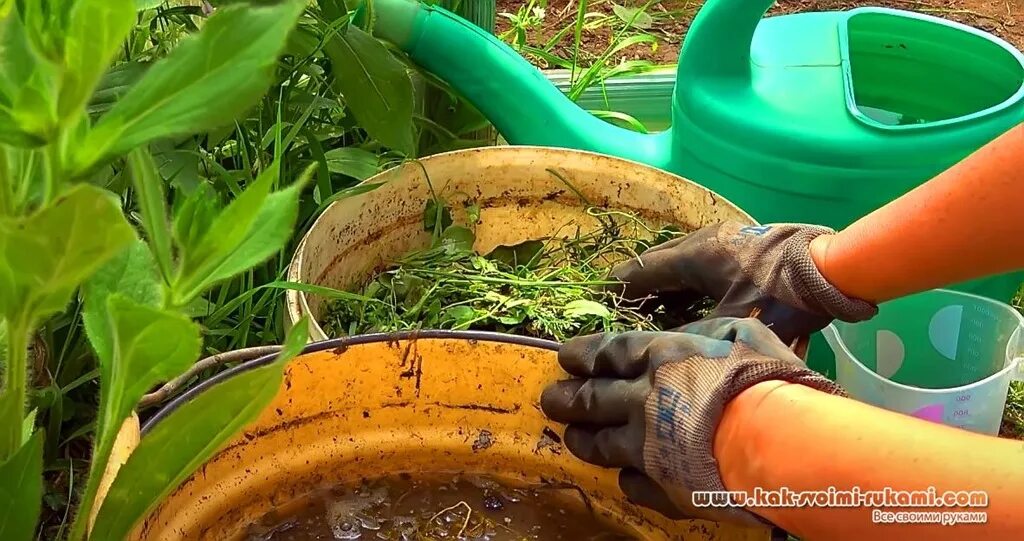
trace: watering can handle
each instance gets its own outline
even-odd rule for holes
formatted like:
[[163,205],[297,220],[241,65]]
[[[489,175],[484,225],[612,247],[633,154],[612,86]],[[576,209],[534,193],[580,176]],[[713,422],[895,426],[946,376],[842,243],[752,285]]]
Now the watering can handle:
[[[659,167],[668,163],[671,138],[658,134],[647,134],[621,128],[596,117],[579,107],[518,53],[490,33],[452,13],[435,5],[428,5],[412,0],[373,0],[372,7],[377,21],[373,28],[373,35],[391,42],[407,53],[410,59],[424,69],[447,82],[473,104],[511,144],[571,148],[613,155]],[[361,21],[368,16],[371,3],[365,0],[356,13],[356,20]]]
[[775,4],[775,0],[708,0],[697,14],[688,32],[679,58],[678,79],[682,84],[695,78],[708,77],[733,78],[750,81],[750,55],[754,32],[766,12]]

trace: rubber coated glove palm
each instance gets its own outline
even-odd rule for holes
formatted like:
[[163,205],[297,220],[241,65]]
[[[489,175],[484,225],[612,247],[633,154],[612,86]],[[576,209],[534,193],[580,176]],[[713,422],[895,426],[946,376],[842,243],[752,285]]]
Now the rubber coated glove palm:
[[573,378],[545,388],[541,400],[542,410],[554,421],[568,424],[563,440],[569,451],[582,460],[604,467],[621,468],[620,487],[633,502],[656,510],[672,518],[700,518],[744,524],[766,524],[752,513],[738,508],[695,508],[691,502],[692,491],[725,490],[712,451],[713,438],[726,403],[745,389],[762,381],[781,380],[803,384],[834,394],[844,394],[838,386],[811,370],[761,322],[754,319],[718,318],[693,323],[675,332],[635,332],[586,336],[570,340],[561,347],[557,360]]
[[630,301],[654,296],[669,308],[674,304],[685,306],[706,295],[719,302],[710,317],[756,317],[767,324],[788,345],[823,328],[835,318],[851,322],[869,319],[877,313],[877,307],[870,303],[846,296],[826,281],[810,257],[809,246],[814,237],[835,232],[826,227],[792,224],[747,226],[734,222],[724,222],[707,227],[685,236],[654,247],[614,269],[611,275],[626,283],[621,294]]

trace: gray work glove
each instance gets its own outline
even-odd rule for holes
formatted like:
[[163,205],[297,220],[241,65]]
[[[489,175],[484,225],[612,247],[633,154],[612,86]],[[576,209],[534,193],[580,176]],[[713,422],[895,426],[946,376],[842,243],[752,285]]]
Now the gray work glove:
[[750,386],[769,380],[782,380],[806,385],[832,394],[845,394],[840,387],[813,371],[757,319],[716,318],[693,323],[675,332],[635,332],[586,336],[570,340],[559,349],[558,362],[574,378],[548,386],[541,396],[541,408],[552,420],[569,425],[564,433],[564,444],[571,453],[585,461],[608,468],[622,468],[618,484],[630,500],[673,518],[697,518],[751,525],[766,525],[764,520],[741,508],[696,508],[690,498],[694,491],[726,490],[712,452],[713,439],[726,403]]
[[809,244],[815,237],[835,231],[821,226],[786,224],[747,226],[734,222],[725,222],[706,227],[688,235],[654,247],[613,269],[612,275],[625,283],[621,292],[626,301],[654,297],[671,310],[672,305],[685,306],[706,295],[719,302],[709,317],[756,317],[765,323],[788,345],[825,327],[834,319],[852,322],[869,319],[877,313],[877,306],[845,295],[825,280],[810,257]]

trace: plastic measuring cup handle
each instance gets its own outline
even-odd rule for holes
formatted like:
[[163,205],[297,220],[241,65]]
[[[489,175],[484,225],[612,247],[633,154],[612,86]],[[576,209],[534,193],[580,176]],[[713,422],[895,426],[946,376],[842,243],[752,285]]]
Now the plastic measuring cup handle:
[[1024,382],[1024,357],[1015,357],[1011,362],[1010,378],[1014,381]]

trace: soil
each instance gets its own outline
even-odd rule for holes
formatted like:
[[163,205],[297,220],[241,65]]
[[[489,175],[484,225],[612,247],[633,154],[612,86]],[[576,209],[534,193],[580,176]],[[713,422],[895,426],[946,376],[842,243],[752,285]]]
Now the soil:
[[[777,3],[769,12],[769,16],[803,12],[846,10],[865,6],[887,7],[909,11],[915,11],[964,23],[1000,37],[1020,49],[1024,49],[1024,0],[877,0],[873,2],[846,0],[785,0]],[[647,60],[657,64],[674,64],[677,60],[680,47],[693,17],[704,2],[700,0],[657,0],[647,11],[652,14],[653,23],[648,30],[631,31],[627,36],[645,32],[657,38],[657,45],[641,44],[628,47],[613,57],[612,64],[627,60]],[[540,48],[565,27],[574,24],[579,0],[535,0],[534,6],[546,5],[540,23],[526,29],[527,45]],[[607,50],[617,31],[624,25],[612,12],[613,4],[610,0],[593,0],[588,5],[588,13],[601,13],[607,16],[606,23],[584,31],[581,38],[581,64],[589,64]],[[513,24],[505,14],[513,15],[528,4],[530,0],[497,0],[498,19],[496,32],[499,36],[511,29]],[[550,51],[561,58],[571,58],[573,49],[573,32],[567,32]],[[621,5],[638,7],[645,4],[646,0],[619,0]],[[553,67],[539,57],[527,54],[536,65],[543,68]]]
[[577,489],[545,486],[513,488],[488,477],[436,476],[422,478],[392,477],[368,481],[354,487],[336,487],[320,491],[279,508],[251,527],[243,537],[244,541],[292,541],[374,539],[409,541],[424,539],[440,539],[486,541],[599,541],[628,541],[636,539],[588,510]]

